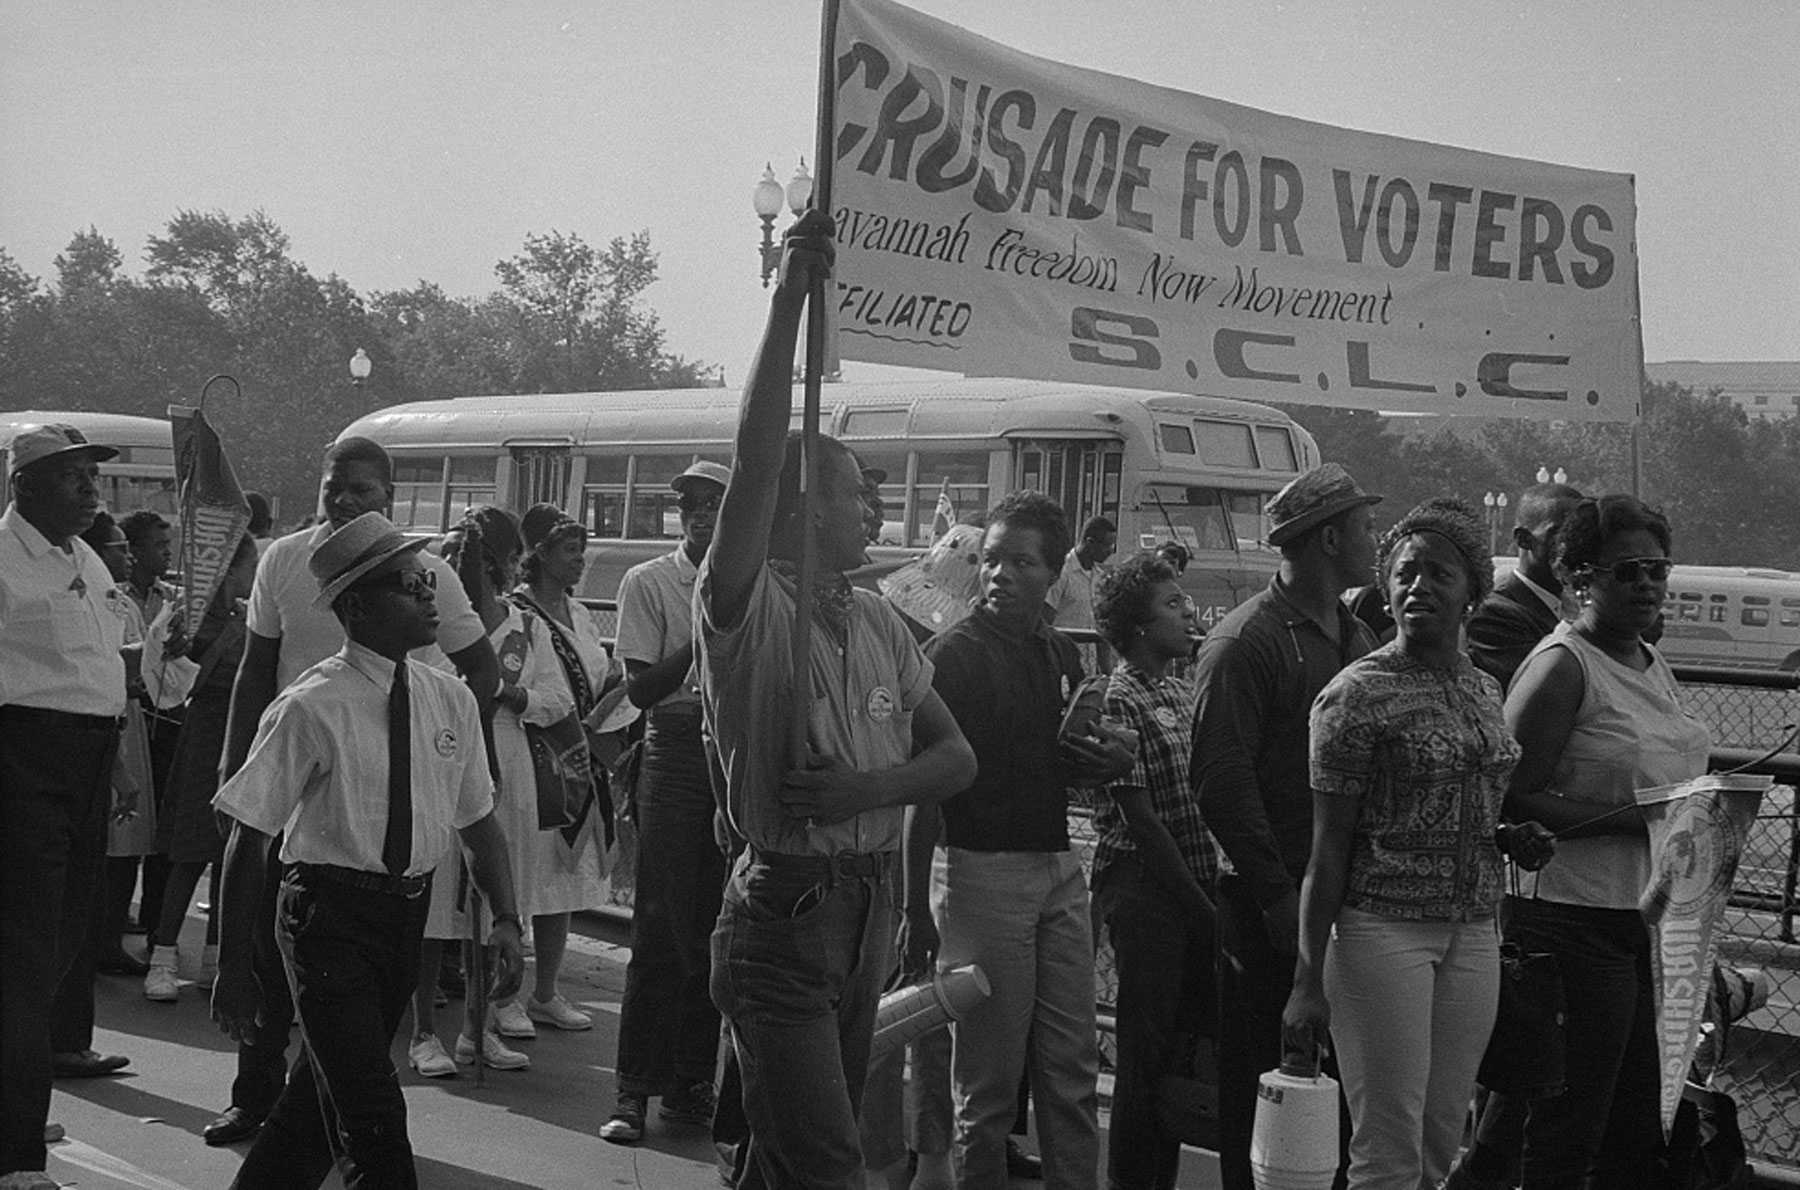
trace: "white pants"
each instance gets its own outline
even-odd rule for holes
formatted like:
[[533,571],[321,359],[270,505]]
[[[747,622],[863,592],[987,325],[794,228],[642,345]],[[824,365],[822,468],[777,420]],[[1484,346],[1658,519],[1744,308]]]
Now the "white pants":
[[1379,1187],[1395,1190],[1431,1190],[1445,1177],[1458,1148],[1478,1068],[1495,1020],[1499,979],[1498,938],[1492,919],[1465,923],[1403,921],[1345,907],[1334,924],[1323,979],[1353,1128],[1348,1183],[1355,1190]]
[[1074,853],[980,852],[946,847],[944,866],[934,872],[933,904],[941,932],[940,959],[947,966],[976,962],[990,981],[992,994],[955,1025],[953,1080],[956,1120],[953,1160],[960,1190],[984,1190],[1006,1186],[1005,1142],[1015,1114],[1019,1080],[1028,1060],[1047,1190],[1092,1190],[1098,1178],[1098,1064],[1092,935],[1088,892],[1080,863]]

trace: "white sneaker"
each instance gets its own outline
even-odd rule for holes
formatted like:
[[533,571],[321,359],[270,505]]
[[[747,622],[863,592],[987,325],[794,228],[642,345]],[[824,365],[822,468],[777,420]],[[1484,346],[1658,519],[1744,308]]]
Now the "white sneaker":
[[537,1034],[536,1028],[519,1002],[515,999],[503,1004],[493,1007],[491,1026],[501,1037],[519,1039],[534,1039]]
[[594,1024],[591,1016],[573,1007],[560,993],[549,1001],[541,1001],[530,997],[525,1007],[525,1013],[530,1019],[541,1022],[562,1030],[577,1031],[590,1029]]
[[[505,1046],[495,1032],[489,1030],[484,1033],[481,1054],[483,1064],[492,1069],[511,1070],[523,1070],[529,1068],[531,1060],[528,1055]],[[473,1064],[476,1059],[475,1044],[467,1033],[459,1034],[455,1048],[455,1060],[461,1064]]]
[[210,990],[216,982],[218,968],[219,948],[218,944],[209,944],[204,946],[199,977],[197,981],[197,986]]
[[455,1077],[457,1073],[455,1061],[450,1057],[435,1034],[428,1034],[415,1040],[408,1048],[409,1063],[422,1077],[431,1078]]
[[173,1003],[179,999],[178,960],[177,948],[157,946],[153,948],[150,957],[150,969],[144,978],[143,993],[146,999],[154,1002]]

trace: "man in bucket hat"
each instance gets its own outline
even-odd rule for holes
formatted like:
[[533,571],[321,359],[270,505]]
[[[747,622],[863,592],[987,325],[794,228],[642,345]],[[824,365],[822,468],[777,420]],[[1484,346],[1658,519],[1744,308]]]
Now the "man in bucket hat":
[[496,910],[488,945],[497,949],[496,995],[507,996],[520,984],[521,940],[508,855],[494,809],[477,700],[458,679],[407,656],[436,637],[433,573],[418,556],[419,545],[373,511],[334,531],[309,558],[320,604],[333,610],[349,639],[338,653],[310,668],[283,691],[263,715],[247,760],[214,798],[214,808],[233,820],[223,867],[220,965],[212,1012],[224,1030],[239,1038],[255,1029],[262,995],[253,968],[257,908],[268,871],[270,839],[285,828],[275,928],[302,1033],[302,1053],[233,1184],[244,1187],[318,1185],[335,1162],[347,1185],[416,1186],[404,1102],[388,1051],[414,987],[433,871],[460,837],[473,856],[473,877]]
[[1327,463],[1296,478],[1269,501],[1267,541],[1282,551],[1280,569],[1267,588],[1229,613],[1208,634],[1196,658],[1197,697],[1190,776],[1205,818],[1227,862],[1219,883],[1219,1096],[1221,1181],[1226,1190],[1251,1190],[1249,1149],[1259,1075],[1280,1061],[1281,1010],[1290,990],[1297,948],[1299,887],[1310,856],[1312,801],[1308,763],[1308,716],[1313,699],[1339,669],[1377,647],[1371,632],[1340,602],[1345,589],[1372,581],[1375,555],[1369,508],[1382,497],[1367,494],[1339,464]]
[[45,1174],[45,1134],[52,1079],[50,1019],[53,994],[81,944],[104,861],[110,778],[127,693],[122,652],[127,600],[94,550],[79,538],[99,512],[98,464],[118,454],[66,425],[29,425],[19,428],[9,446],[11,501],[0,519],[0,955],[0,1024],[0,1180],[10,1189],[56,1186]]

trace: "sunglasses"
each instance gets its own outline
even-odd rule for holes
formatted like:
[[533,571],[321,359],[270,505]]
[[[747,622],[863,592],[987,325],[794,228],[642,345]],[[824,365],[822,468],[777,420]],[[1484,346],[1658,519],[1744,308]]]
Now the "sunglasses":
[[1589,574],[1608,573],[1615,582],[1622,584],[1634,583],[1647,575],[1651,581],[1659,582],[1666,581],[1672,571],[1673,561],[1665,557],[1638,557],[1621,559],[1607,566],[1588,566],[1583,569]]
[[423,570],[404,570],[390,573],[356,584],[359,589],[376,590],[395,588],[417,600],[435,592],[436,576],[434,572]]

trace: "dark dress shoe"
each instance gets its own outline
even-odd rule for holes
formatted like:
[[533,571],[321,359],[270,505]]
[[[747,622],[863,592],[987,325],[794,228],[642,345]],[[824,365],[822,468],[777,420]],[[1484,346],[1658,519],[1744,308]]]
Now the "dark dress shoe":
[[1042,1180],[1044,1175],[1041,1158],[1028,1152],[1020,1146],[1016,1139],[1008,1137],[1006,1144],[1006,1166],[1009,1177],[1031,1180]]
[[130,1064],[127,1057],[112,1055],[102,1055],[92,1050],[77,1052],[56,1053],[52,1055],[53,1076],[69,1078],[96,1077],[111,1074]]
[[119,948],[113,953],[99,959],[96,963],[96,970],[105,974],[140,977],[148,973],[150,965],[144,960],[138,958]]
[[232,1106],[203,1128],[203,1139],[207,1145],[216,1147],[230,1145],[254,1137],[263,1125],[264,1118],[253,1114],[243,1107]]

